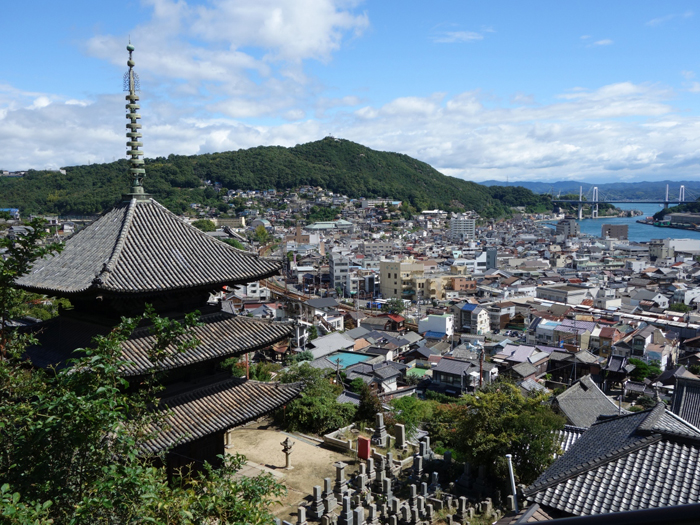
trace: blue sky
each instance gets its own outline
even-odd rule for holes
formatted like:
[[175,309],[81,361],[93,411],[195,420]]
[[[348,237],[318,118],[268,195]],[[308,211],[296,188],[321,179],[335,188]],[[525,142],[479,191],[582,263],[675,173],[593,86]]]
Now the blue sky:
[[529,2],[300,0],[212,1],[132,0],[125,2],[13,2],[4,7],[0,28],[6,48],[0,71],[0,169],[48,168],[112,160],[125,155],[122,76],[126,68],[126,44],[130,35],[142,87],[143,140],[147,156],[205,153],[276,144],[291,146],[333,134],[378,149],[405,153],[431,164],[444,173],[472,180],[619,180],[692,179],[700,173],[700,18],[694,2]]

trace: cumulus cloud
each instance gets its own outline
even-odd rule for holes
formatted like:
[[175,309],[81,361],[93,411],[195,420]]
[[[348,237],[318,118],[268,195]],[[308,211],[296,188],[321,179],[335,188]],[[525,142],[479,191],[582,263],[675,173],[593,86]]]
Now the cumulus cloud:
[[[324,101],[333,111],[310,116],[302,111],[280,109],[279,123],[250,125],[225,115],[181,115],[168,102],[143,102],[144,145],[147,156],[166,156],[171,153],[194,154],[276,144],[288,146],[319,139],[330,133],[378,149],[405,153],[427,162],[447,174],[473,180],[508,176],[512,180],[537,178],[543,180],[574,176],[579,178],[634,177],[654,178],[695,173],[700,162],[700,119],[683,114],[668,103],[676,94],[666,86],[625,82],[592,89],[576,88],[559,95],[553,103],[536,105],[515,93],[508,104],[500,104],[478,90],[449,96],[439,92],[427,97],[400,97],[382,105],[357,107],[361,101],[355,98]],[[40,168],[109,161],[124,154],[123,123],[113,118],[124,110],[122,96],[98,97],[89,105],[54,103],[28,110],[28,105],[39,96],[35,94],[0,117],[0,164],[8,169],[33,167]],[[66,136],[90,139],[66,141]]]
[[[135,59],[144,84],[149,84],[169,97],[190,96],[190,107],[198,103],[235,119],[275,115],[280,111],[295,111],[294,105],[314,93],[314,82],[304,73],[303,62],[310,60],[326,62],[345,40],[361,34],[369,25],[368,15],[356,11],[359,2],[340,0],[263,0],[247,3],[230,0],[214,0],[205,5],[190,4],[184,0],[143,0],[153,9],[152,19],[130,30],[130,37],[136,48]],[[84,49],[90,55],[125,67],[124,44],[127,35],[107,35],[99,34],[88,40]]]
[[[213,0],[202,6],[182,0],[146,0],[153,11],[152,19],[130,31],[137,49],[134,57],[142,80],[143,147],[148,157],[215,152],[265,145],[293,146],[332,134],[382,150],[402,152],[429,163],[447,174],[475,180],[509,176],[511,180],[561,178],[647,177],[694,174],[700,162],[700,120],[671,106],[676,92],[665,85],[626,82],[590,87],[571,87],[547,103],[537,103],[533,95],[515,91],[504,102],[478,90],[454,94],[434,93],[428,96],[402,96],[378,105],[338,89],[331,98],[318,80],[306,74],[307,61],[328,61],[344,42],[366,30],[370,21],[353,0],[260,0],[243,10],[240,2]],[[93,162],[107,162],[125,155],[124,95],[74,94],[69,98],[50,93],[25,92],[7,84],[0,84],[0,167],[5,169],[50,168]],[[97,35],[84,46],[87,53],[125,68],[125,35]],[[491,29],[478,31],[444,31],[434,36],[457,43],[480,40]],[[700,86],[686,70],[684,89],[700,93]]]
[[600,39],[602,40],[595,41],[593,44],[593,45],[598,46],[605,46],[613,44],[613,40],[609,39]]

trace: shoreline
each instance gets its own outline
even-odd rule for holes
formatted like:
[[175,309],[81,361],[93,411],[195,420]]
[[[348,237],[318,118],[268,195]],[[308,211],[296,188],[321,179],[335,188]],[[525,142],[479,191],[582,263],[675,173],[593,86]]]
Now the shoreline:
[[700,229],[693,226],[688,226],[674,225],[668,224],[670,225],[660,225],[644,220],[637,220],[636,223],[661,228],[677,229],[682,230],[700,232]]

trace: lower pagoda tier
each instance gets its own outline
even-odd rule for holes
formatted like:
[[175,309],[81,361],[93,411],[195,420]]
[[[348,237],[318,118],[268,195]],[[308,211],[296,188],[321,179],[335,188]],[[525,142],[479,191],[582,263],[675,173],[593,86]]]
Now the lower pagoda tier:
[[[168,381],[186,379],[188,375],[207,374],[207,368],[212,369],[224,359],[267,348],[290,336],[295,325],[288,322],[276,322],[240,316],[220,311],[199,317],[201,325],[191,330],[200,343],[194,348],[179,353],[173,348],[168,357],[159,362],[157,367],[147,358],[155,340],[148,326],[138,327],[122,345],[124,360],[131,363],[120,370],[123,377],[136,380],[155,371],[168,371]],[[92,347],[94,337],[108,334],[114,327],[110,325],[100,324],[62,315],[51,320],[33,326],[38,344],[27,348],[26,357],[34,366],[42,368],[63,368],[68,360],[79,356],[73,350]]]
[[151,429],[156,437],[144,444],[143,450],[146,455],[158,454],[167,450],[167,462],[169,469],[206,461],[215,466],[219,462],[218,456],[224,454],[226,446],[230,442],[226,434],[229,430],[264,416],[281,408],[299,395],[302,389],[301,383],[277,383],[261,382],[239,378],[229,378],[176,395],[162,399],[157,409],[166,415],[159,427]]

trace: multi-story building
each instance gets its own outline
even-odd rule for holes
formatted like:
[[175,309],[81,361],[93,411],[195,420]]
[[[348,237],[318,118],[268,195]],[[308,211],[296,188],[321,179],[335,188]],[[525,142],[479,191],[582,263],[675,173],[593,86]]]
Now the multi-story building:
[[329,267],[330,283],[332,288],[336,288],[339,286],[345,290],[349,274],[350,262],[349,258],[346,257],[339,253],[333,253],[329,258]]
[[472,218],[468,218],[459,217],[450,220],[450,238],[453,240],[457,240],[462,241],[475,238],[476,234],[476,220]]
[[382,297],[386,299],[392,298],[405,299],[410,299],[417,293],[415,278],[422,279],[424,276],[424,266],[422,262],[416,262],[413,258],[408,258],[402,261],[382,261],[380,264],[380,286]]
[[578,223],[573,219],[563,219],[558,222],[556,228],[556,235],[562,235],[565,237],[577,237],[580,233],[580,227]]
[[617,239],[624,240],[628,239],[628,224],[602,224],[601,235],[602,239],[609,238],[613,238]]

